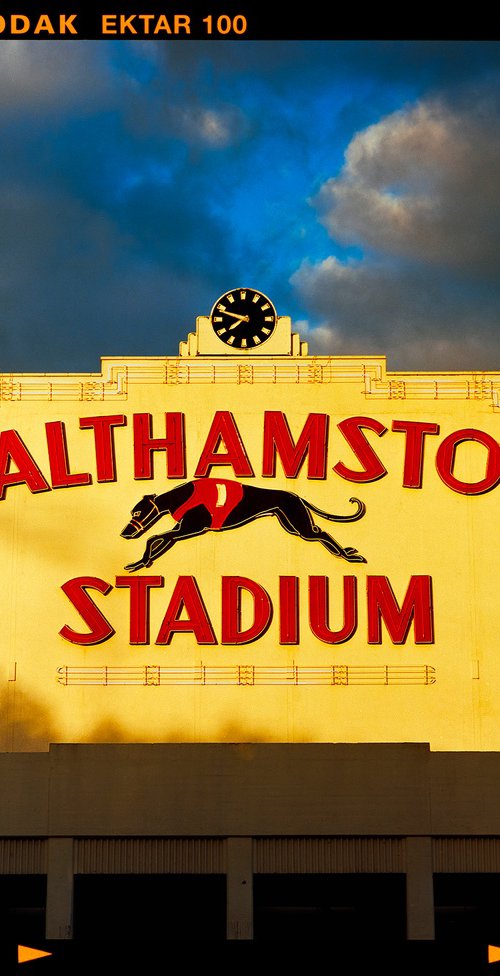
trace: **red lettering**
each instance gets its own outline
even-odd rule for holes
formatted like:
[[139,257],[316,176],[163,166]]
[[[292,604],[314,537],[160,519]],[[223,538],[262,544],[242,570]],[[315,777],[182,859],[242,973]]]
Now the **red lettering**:
[[153,451],[166,451],[166,476],[171,479],[186,478],[184,424],[184,414],[176,412],[165,414],[166,422],[166,438],[152,438],[152,416],[148,413],[134,414],[133,418],[134,436],[134,478],[137,480],[153,478]]
[[[500,446],[497,440],[485,432],[474,429],[461,429],[447,436],[439,446],[436,457],[436,465],[439,475],[444,483],[453,490],[459,493],[467,495],[475,495],[485,493],[496,487],[500,480]],[[472,483],[464,482],[456,478],[453,473],[456,449],[459,444],[466,441],[473,441],[481,444],[487,449],[486,474],[482,480]]]
[[[36,493],[50,490],[50,487],[36,463],[24,444],[19,434],[14,430],[7,430],[0,433],[0,499],[4,499],[6,487],[19,484],[25,483],[32,493]],[[12,462],[17,466],[17,471],[10,471]]]
[[[156,640],[156,644],[169,644],[174,633],[193,633],[198,644],[217,644],[210,620],[195,579],[191,576],[180,576],[175,587]],[[183,611],[187,613],[188,619],[179,619]]]
[[52,484],[53,488],[77,486],[90,484],[92,480],[90,473],[70,473],[65,428],[65,424],[59,420],[45,424]]
[[102,643],[111,637],[115,632],[112,626],[96,605],[87,592],[87,588],[95,589],[107,596],[112,588],[110,584],[99,578],[90,576],[83,576],[71,579],[62,585],[62,589],[89,628],[91,633],[80,633],[65,625],[59,632],[62,637],[72,643],[80,645],[92,645]]
[[[272,604],[268,593],[261,585],[248,578],[228,576],[230,577],[222,577],[222,612],[221,643],[226,644],[242,644],[252,642],[265,633],[270,623],[272,615]],[[250,593],[253,601],[253,623],[244,631],[241,626],[242,596],[243,589]]]
[[406,433],[406,439],[403,482],[403,487],[416,488],[422,488],[422,482],[424,447],[424,439],[427,434],[435,435],[439,433],[439,424],[414,421],[393,421],[392,430]]
[[382,643],[381,624],[383,618],[393,644],[405,644],[412,619],[414,623],[415,644],[433,643],[434,637],[432,593],[432,581],[431,576],[421,576],[412,576],[401,608],[400,609],[388,578],[383,576],[367,576],[368,625],[368,643],[377,644]]
[[264,419],[263,477],[275,477],[276,469],[276,455],[279,454],[285,476],[289,478],[296,478],[307,456],[308,456],[308,469],[307,478],[312,479],[324,479],[326,475],[328,424],[328,416],[324,414],[309,414],[298,440],[295,444],[285,415],[279,411],[265,411]]
[[350,469],[342,462],[338,462],[332,469],[344,479],[355,482],[369,482],[377,480],[387,474],[386,469],[362,432],[361,427],[374,431],[380,437],[388,431],[384,425],[376,420],[365,417],[352,417],[342,421],[337,425],[363,467],[361,471]]
[[324,642],[331,644],[337,644],[342,643],[350,639],[357,629],[357,581],[355,576],[344,577],[344,593],[343,598],[344,608],[343,625],[340,631],[332,631],[329,627],[329,612],[328,577],[322,576],[311,576],[309,580],[309,620],[311,629],[314,635]]
[[150,598],[150,588],[155,587],[163,587],[164,581],[163,576],[156,576],[116,577],[116,588],[130,588],[130,644],[149,644]]
[[[208,436],[195,472],[195,477],[206,477],[213,466],[232,466],[236,477],[252,477],[254,473],[247,455],[238,429],[232,413],[228,411],[216,411]],[[221,454],[217,452],[222,443],[227,451]]]
[[122,415],[115,415],[111,416],[101,416],[80,418],[79,425],[81,429],[94,429],[97,482],[111,482],[116,480],[116,469],[114,447],[114,427],[126,425],[126,417]]
[[291,644],[295,645],[299,643],[299,581],[297,577],[293,576],[280,576],[279,581],[280,607],[280,645]]

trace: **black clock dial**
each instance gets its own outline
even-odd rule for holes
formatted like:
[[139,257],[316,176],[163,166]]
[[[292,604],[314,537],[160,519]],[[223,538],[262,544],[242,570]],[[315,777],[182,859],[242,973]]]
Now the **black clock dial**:
[[254,289],[238,288],[226,293],[215,303],[210,316],[213,329],[220,340],[229,346],[243,350],[255,348],[268,340],[275,330],[277,319],[275,308],[267,297]]

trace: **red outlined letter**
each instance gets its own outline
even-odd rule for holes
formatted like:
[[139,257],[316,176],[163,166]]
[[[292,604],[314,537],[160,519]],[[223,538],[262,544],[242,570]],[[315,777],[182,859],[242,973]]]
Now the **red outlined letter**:
[[[254,581],[245,577],[228,576],[222,578],[222,615],[221,644],[245,644],[254,641],[265,633],[270,623],[272,616],[272,604],[268,593],[261,585]],[[253,622],[246,630],[241,630],[241,599],[243,589],[251,594],[253,602]]]
[[153,439],[151,425],[153,420],[150,413],[133,414],[134,444],[134,478],[137,480],[153,478],[153,452],[161,450],[166,452],[166,476],[171,479],[184,478],[186,474],[184,426],[184,414],[177,412],[165,413],[166,423],[166,437]]
[[367,576],[368,629],[368,643],[377,644],[382,643],[381,624],[383,618],[393,644],[404,644],[413,618],[414,624],[414,636],[416,644],[433,643],[434,637],[432,593],[432,577],[423,575],[411,577],[402,607],[400,609],[388,578],[383,576]]
[[403,480],[403,487],[416,488],[422,488],[422,481],[424,450],[424,439],[426,434],[439,434],[439,424],[405,420],[401,421],[394,420],[392,426],[392,431],[406,432],[406,441]]
[[90,484],[92,480],[90,473],[70,473],[64,421],[54,421],[45,424],[52,484],[53,489],[57,488],[86,485]]
[[101,643],[107,640],[115,633],[114,629],[98,608],[92,599],[86,591],[89,588],[97,590],[106,596],[112,589],[112,585],[99,578],[90,576],[83,576],[71,579],[62,585],[62,589],[89,628],[91,633],[80,633],[65,625],[59,632],[62,637],[72,643],[80,645],[92,645]]
[[355,482],[369,482],[377,480],[387,474],[386,469],[362,432],[361,427],[374,431],[379,437],[386,433],[387,428],[377,420],[360,416],[345,419],[338,424],[339,429],[363,466],[363,471],[357,471],[349,468],[342,462],[338,462],[332,469],[344,479]]
[[[195,477],[206,477],[209,473],[212,466],[228,465],[233,467],[235,477],[252,477],[254,473],[245,449],[238,429],[232,413],[228,411],[217,411],[215,415],[204,447],[195,472]],[[222,442],[227,451],[223,454],[217,453]]]
[[[180,576],[176,584],[156,640],[156,644],[169,644],[174,633],[193,633],[198,644],[213,644],[217,643],[210,620],[195,579],[193,576]],[[187,613],[188,619],[179,619],[183,610]]]
[[[446,437],[438,448],[436,459],[436,465],[439,475],[444,483],[453,490],[459,493],[467,495],[474,495],[486,493],[496,487],[500,480],[500,446],[497,440],[487,433],[479,430],[469,428],[456,431]],[[487,450],[486,472],[484,478],[477,482],[470,483],[459,480],[453,475],[456,447],[466,441],[472,441],[482,444]]]
[[128,577],[116,577],[115,584],[117,588],[130,588],[130,644],[149,644],[150,596],[150,588],[155,587],[162,587],[165,579],[161,576]]
[[281,645],[291,644],[295,645],[299,643],[299,581],[297,577],[293,576],[280,576],[279,581],[280,607],[280,636],[279,640]]
[[308,460],[307,479],[322,479],[326,477],[328,422],[328,414],[309,414],[296,445],[293,439],[285,414],[279,411],[265,411],[264,419],[263,477],[276,477],[276,457],[278,453],[286,478],[296,478],[307,456]]
[[116,470],[114,446],[114,435],[113,428],[117,426],[123,426],[127,423],[125,415],[112,415],[80,418],[79,425],[81,429],[94,428],[97,482],[109,482],[116,481]]
[[[33,458],[25,446],[20,436],[16,430],[8,430],[0,432],[0,499],[4,499],[6,487],[25,483],[32,493],[36,493],[50,490],[50,486],[44,477]],[[10,471],[12,461],[17,467],[17,471]]]
[[343,578],[344,590],[343,602],[344,608],[343,617],[344,621],[342,629],[338,631],[332,631],[329,627],[328,577],[322,576],[310,576],[309,581],[309,620],[311,629],[314,635],[324,642],[331,644],[339,644],[345,642],[351,638],[357,629],[357,581],[355,576],[348,576]]

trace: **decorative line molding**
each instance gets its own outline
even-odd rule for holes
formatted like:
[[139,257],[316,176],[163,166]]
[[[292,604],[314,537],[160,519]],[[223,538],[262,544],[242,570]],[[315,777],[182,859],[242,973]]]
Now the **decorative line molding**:
[[338,383],[353,383],[369,400],[442,399],[486,401],[496,410],[500,409],[500,373],[387,373],[385,357],[298,357],[250,360],[237,357],[206,358],[189,360],[179,357],[156,357],[125,359],[103,358],[101,373],[75,374],[0,374],[0,401],[79,401],[83,402],[127,400],[131,386],[144,384],[173,386],[230,384],[235,385],[318,385]]
[[123,365],[108,365],[103,361],[103,374],[0,374],[0,401],[72,401],[87,402],[113,400],[127,400],[127,367]]
[[439,374],[423,373],[421,374],[400,374],[398,378],[373,379],[371,375],[366,374],[365,391],[366,396],[373,399],[408,400],[459,400],[488,401],[494,409],[500,409],[500,378],[494,374]]
[[339,665],[314,667],[290,665],[281,667],[240,664],[229,666],[207,666],[200,662],[200,666],[184,667],[170,667],[158,665],[146,665],[135,667],[84,667],[62,666],[57,669],[57,681],[64,686],[87,685],[109,686],[122,685],[151,686],[261,686],[277,685],[288,686],[320,685],[329,686],[371,685],[375,686],[418,685],[430,685],[436,682],[435,668],[429,665],[398,666],[392,665],[359,666]]

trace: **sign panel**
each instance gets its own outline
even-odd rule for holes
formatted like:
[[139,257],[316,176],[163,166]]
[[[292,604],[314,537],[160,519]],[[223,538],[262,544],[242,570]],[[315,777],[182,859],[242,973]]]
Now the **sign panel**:
[[[43,750],[53,741],[223,741],[358,742],[429,741],[434,750],[500,749],[496,542],[496,511],[500,478],[499,405],[500,374],[390,374],[382,357],[307,357],[295,338],[288,354],[245,353],[245,304],[227,320],[228,332],[240,330],[240,353],[198,355],[191,335],[179,358],[103,359],[101,374],[5,375],[1,377],[0,499],[3,578],[1,600],[3,674],[1,750]],[[209,319],[197,321],[201,340]]]

